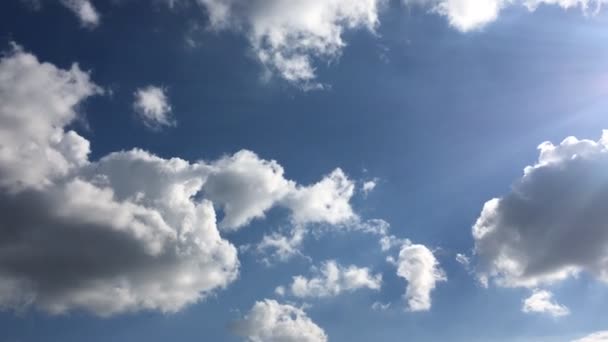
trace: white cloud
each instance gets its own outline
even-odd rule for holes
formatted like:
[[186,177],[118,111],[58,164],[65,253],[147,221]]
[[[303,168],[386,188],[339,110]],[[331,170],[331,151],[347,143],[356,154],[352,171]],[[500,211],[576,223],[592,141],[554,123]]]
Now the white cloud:
[[322,86],[314,80],[315,76],[314,59],[333,59],[339,56],[344,46],[343,33],[349,29],[364,28],[373,31],[378,22],[378,6],[382,0],[256,0],[252,1],[232,0],[197,0],[207,9],[212,27],[216,29],[230,29],[244,31],[258,60],[271,71],[275,72],[288,81],[305,88],[317,88]]
[[327,336],[323,330],[311,320],[303,310],[294,306],[281,304],[273,300],[265,299],[267,300],[256,302],[247,315],[240,321],[234,323],[232,327],[233,332],[251,342],[264,342],[268,341],[287,342],[324,342],[328,340]]
[[221,207],[224,212],[224,218],[220,223],[220,227],[231,230],[237,229],[247,224],[253,219],[264,217],[264,213],[291,192],[295,191],[295,182],[284,179],[284,169],[275,161],[265,161],[260,159],[253,152],[243,151],[231,156],[223,158],[216,162],[209,178],[209,184],[205,189],[205,194],[217,205]]
[[286,290],[284,286],[279,286],[275,288],[275,294],[277,294],[279,296],[285,296],[286,292]]
[[62,4],[76,14],[83,26],[88,27],[95,27],[99,25],[100,21],[100,16],[99,14],[93,5],[89,0],[61,0]]
[[375,189],[377,185],[377,180],[371,180],[363,183],[362,188],[363,193],[366,195],[367,195]]
[[[103,315],[143,309],[151,309],[171,312],[202,298],[215,289],[223,287],[236,278],[238,271],[236,249],[220,237],[215,225],[215,215],[211,203],[205,200],[195,202],[191,197],[202,184],[199,167],[182,160],[165,160],[141,151],[119,152],[94,163],[88,160],[89,142],[73,131],[64,130],[77,116],[75,109],[85,98],[100,92],[85,73],[74,66],[69,70],[60,70],[17,48],[0,61],[0,143],[0,212],[3,219],[0,227],[0,276],[3,280],[0,307],[16,309],[31,305],[52,313],[58,313],[77,308]],[[120,173],[113,166],[119,166],[128,171]]]
[[526,298],[523,302],[522,311],[525,313],[538,313],[547,314],[556,317],[565,316],[571,314],[568,308],[560,304],[553,301],[553,295],[551,292],[544,290],[535,290],[530,297]]
[[407,283],[405,297],[410,311],[428,311],[431,307],[431,293],[435,288],[438,282],[446,281],[447,279],[432,251],[423,245],[406,242],[401,248],[398,259],[396,262],[398,276],[406,279]]
[[391,303],[387,303],[375,302],[372,305],[372,309],[376,311],[385,311],[389,309],[391,305]]
[[368,268],[361,268],[353,265],[346,267],[339,265],[335,260],[330,260],[323,263],[320,270],[316,270],[316,276],[309,279],[303,276],[297,276],[293,277],[293,282],[289,288],[291,295],[302,298],[311,297],[316,298],[337,296],[344,292],[351,292],[360,289],[366,288],[374,290],[380,290],[382,282],[382,276],[379,274],[372,274]]
[[82,100],[101,91],[95,84],[91,83],[88,73],[84,72],[75,64],[68,70],[61,70],[48,63],[40,63],[35,56],[23,52],[20,47],[14,46],[13,51],[0,60],[0,147],[0,186],[16,190],[26,187],[40,187],[50,184],[53,178],[66,175],[73,169],[86,164],[89,151],[89,143],[73,131],[64,132],[63,127],[75,119],[77,114],[74,108]]
[[284,170],[275,160],[267,161],[259,159],[254,153],[247,151],[242,151],[232,156],[223,158],[216,162],[211,171],[205,193],[215,204],[221,207],[225,215],[219,226],[224,229],[234,230],[248,224],[251,220],[264,217],[265,212],[276,204],[289,208],[294,226],[300,226],[313,223],[341,224],[357,218],[349,202],[353,195],[354,182],[347,177],[342,170],[336,169],[317,183],[309,186],[302,186],[284,178]]
[[500,198],[496,198],[487,202],[473,228],[478,275],[482,281],[492,280],[500,286],[517,287],[534,287],[559,281],[582,272],[586,272],[608,283],[608,231],[606,227],[608,216],[604,203],[608,200],[608,178],[605,172],[608,168],[608,130],[603,136],[599,141],[583,140],[569,137],[556,146],[548,142],[539,145],[540,155],[536,164],[525,168],[523,176],[512,187],[512,191]]
[[[281,169],[276,162],[259,159],[253,152],[245,151],[210,162],[191,162],[178,158],[165,159],[137,149],[112,153],[96,161],[89,160],[89,142],[77,133],[65,130],[76,118],[82,101],[101,91],[77,65],[66,71],[39,60],[17,47],[0,60],[0,217],[0,309],[20,309],[31,306],[54,314],[80,308],[102,316],[145,309],[174,312],[225,287],[237,278],[239,266],[236,248],[221,236],[216,223],[216,208],[223,208],[229,227],[246,224],[251,218],[260,217],[271,205],[285,205],[300,222],[338,221],[331,208],[321,207],[316,213],[314,204],[301,205],[299,201],[284,203],[272,191],[273,174],[254,168]],[[322,195],[312,195],[303,202],[340,197],[326,194],[332,186],[304,187],[283,179],[290,194],[321,191]],[[335,181],[330,177],[319,184]],[[252,201],[252,205],[242,202],[243,198]],[[305,213],[297,213],[300,207],[305,209]],[[342,176],[340,183],[349,182]],[[242,171],[251,166],[250,173]]]
[[608,331],[599,331],[601,332],[596,332],[580,339],[574,340],[571,342],[608,342]]
[[167,96],[166,90],[160,87],[150,85],[136,90],[134,94],[134,100],[133,107],[135,111],[146,126],[153,129],[159,129],[166,126],[175,126],[176,123],[171,116],[172,109]]
[[402,0],[406,4],[415,4],[429,6],[432,12],[446,17],[451,25],[460,31],[465,32],[479,29],[496,20],[503,9],[509,6],[525,6],[529,11],[533,11],[541,5],[557,5],[565,9],[580,7],[586,14],[593,7],[594,11],[598,11],[602,4],[606,3],[606,0]]
[[464,254],[458,253],[456,256],[456,261],[462,265],[467,269],[469,268],[470,264],[470,258]]
[[402,246],[404,244],[409,243],[409,240],[405,239],[397,238],[396,236],[392,235],[385,234],[381,234],[380,240],[379,241],[381,248],[382,252],[386,252],[396,247]]
[[347,177],[341,169],[336,169],[316,184],[306,187],[297,187],[295,190],[288,193],[284,201],[286,206],[292,210],[293,214],[293,219],[297,224],[318,223],[340,224],[357,219],[357,217],[350,205],[350,200],[354,193],[354,182]]

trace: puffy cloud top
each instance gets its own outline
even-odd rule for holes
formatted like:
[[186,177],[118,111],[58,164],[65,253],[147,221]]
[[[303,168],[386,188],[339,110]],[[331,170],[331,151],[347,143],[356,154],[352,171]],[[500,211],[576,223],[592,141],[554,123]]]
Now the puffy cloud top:
[[426,311],[430,310],[432,304],[431,293],[435,288],[438,282],[446,281],[447,279],[443,270],[439,267],[439,263],[430,249],[423,245],[416,244],[406,241],[401,248],[397,262],[397,275],[407,280],[406,292],[404,296],[410,311]]
[[324,331],[310,319],[302,309],[289,305],[277,303],[279,302],[267,299],[263,301],[256,302],[248,314],[240,321],[235,323],[232,328],[235,333],[244,337],[247,341],[256,342],[276,341],[279,342],[323,342],[327,341],[327,337]]
[[540,155],[537,163],[525,168],[523,177],[516,182],[509,193],[500,198],[493,199],[487,202],[473,228],[475,251],[478,261],[477,269],[481,280],[494,280],[498,285],[535,287],[540,284],[558,281],[581,272],[587,272],[603,281],[608,281],[608,212],[605,206],[608,196],[608,132],[604,131],[603,137],[599,141],[582,140],[572,137],[567,138],[558,145],[547,142],[539,145]]

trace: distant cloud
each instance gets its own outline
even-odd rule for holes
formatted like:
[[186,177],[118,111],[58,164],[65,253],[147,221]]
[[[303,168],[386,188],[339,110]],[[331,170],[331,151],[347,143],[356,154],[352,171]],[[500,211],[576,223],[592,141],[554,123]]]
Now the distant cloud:
[[532,295],[524,300],[522,310],[525,313],[537,313],[546,314],[555,317],[565,316],[571,314],[568,308],[564,306],[553,301],[553,295],[551,292],[544,290],[535,290]]
[[493,280],[497,285],[511,287],[535,287],[556,282],[585,271],[603,282],[608,282],[608,232],[606,225],[608,214],[605,204],[608,200],[608,131],[604,131],[602,138],[597,141],[578,139],[574,137],[567,138],[557,145],[545,141],[538,147],[540,154],[538,160],[534,165],[526,167],[522,177],[514,183],[510,192],[500,198],[492,199],[486,203],[472,230],[475,243],[476,269],[481,281]]
[[[89,159],[90,142],[69,128],[79,115],[78,110],[86,99],[103,91],[76,64],[66,71],[39,59],[17,47],[0,59],[0,193],[0,309],[23,309],[31,306],[53,314],[79,309],[103,316],[140,310],[177,311],[227,286],[237,278],[240,265],[235,247],[220,235],[220,229],[238,229],[275,205],[282,205],[289,209],[293,222],[339,222],[354,215],[348,202],[352,192],[352,186],[342,171],[336,171],[311,186],[301,186],[276,174],[281,167],[277,162],[264,160],[252,152],[244,151],[209,162],[191,162],[178,158],[165,159],[139,149],[111,153],[94,161]],[[286,185],[287,193],[276,197],[272,187]],[[225,215],[218,228],[215,209],[223,208]]]
[[372,305],[372,310],[379,311],[384,311],[388,310],[391,306],[391,303],[387,303],[375,302]]
[[574,340],[570,342],[608,342],[608,331],[601,331],[589,335],[580,339]]
[[458,253],[456,256],[456,261],[462,265],[467,269],[469,268],[470,264],[470,258],[464,254]]
[[100,21],[100,16],[99,14],[93,5],[90,0],[60,0],[62,4],[76,14],[83,26],[88,27],[95,27],[99,25]]
[[405,279],[407,282],[406,292],[404,296],[407,302],[408,310],[413,311],[428,311],[431,307],[431,293],[435,288],[438,282],[447,281],[444,271],[440,268],[439,263],[430,249],[423,245],[417,244],[413,244],[408,241],[401,247],[398,259],[395,261],[397,268],[397,275]]
[[273,300],[266,299],[256,303],[243,319],[234,323],[231,328],[234,333],[245,338],[247,341],[254,342],[276,341],[285,342],[326,342],[328,339],[323,329],[313,322],[301,308],[285,304],[281,304]]
[[289,289],[292,296],[303,298],[314,298],[331,297],[339,295],[344,292],[351,292],[356,290],[365,288],[375,290],[380,290],[382,282],[382,276],[379,274],[372,274],[368,268],[363,268],[352,265],[345,268],[332,259],[323,263],[320,269],[316,271],[316,276],[309,278],[302,276],[295,276]]
[[367,195],[375,189],[377,185],[377,179],[375,179],[373,180],[365,181],[362,186],[361,189],[365,195]]
[[159,129],[168,126],[174,126],[176,123],[171,116],[172,109],[165,89],[155,86],[149,86],[135,90],[133,108],[139,117],[146,126],[153,129]]

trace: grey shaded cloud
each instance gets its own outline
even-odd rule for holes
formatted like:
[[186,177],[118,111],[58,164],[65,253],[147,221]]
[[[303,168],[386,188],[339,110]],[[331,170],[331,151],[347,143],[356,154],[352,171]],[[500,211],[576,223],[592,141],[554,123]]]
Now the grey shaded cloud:
[[490,280],[501,286],[514,286],[534,287],[559,281],[584,271],[603,281],[608,281],[608,212],[605,205],[608,199],[608,132],[604,131],[602,138],[598,141],[580,140],[571,136],[556,146],[547,141],[539,146],[540,156],[536,164],[527,167],[522,178],[515,182],[509,194],[487,201],[473,229],[477,272],[481,280],[486,283]]

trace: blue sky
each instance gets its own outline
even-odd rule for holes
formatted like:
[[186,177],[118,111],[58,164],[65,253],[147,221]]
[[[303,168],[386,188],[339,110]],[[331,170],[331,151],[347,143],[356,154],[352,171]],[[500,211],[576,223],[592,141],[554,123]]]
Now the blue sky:
[[0,342],[69,341],[485,341],[607,341],[608,259],[608,178],[608,134],[604,135],[608,88],[606,14],[600,1],[405,0],[299,1],[182,0],[174,1],[17,0],[0,3],[0,194],[0,326]]

